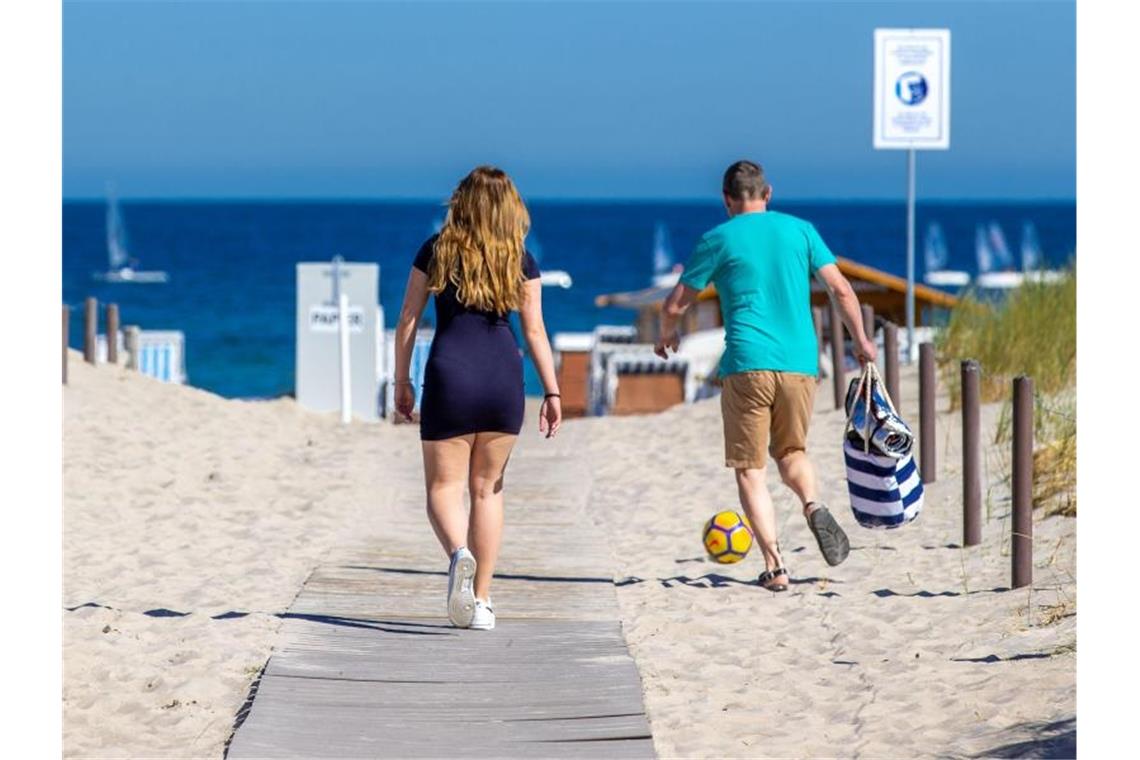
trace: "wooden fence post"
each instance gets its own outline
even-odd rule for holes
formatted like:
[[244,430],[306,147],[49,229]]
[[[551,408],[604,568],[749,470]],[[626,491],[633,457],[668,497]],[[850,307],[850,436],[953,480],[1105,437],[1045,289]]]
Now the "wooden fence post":
[[69,355],[68,351],[69,329],[69,309],[67,305],[63,305],[62,310],[62,380],[63,384],[67,384],[68,372],[68,363]]
[[1033,385],[1031,377],[1019,376],[1013,380],[1013,440],[1012,485],[1013,509],[1011,543],[1012,567],[1012,588],[1020,588],[1032,583],[1032,516],[1034,411],[1033,406]]
[[885,356],[885,381],[888,393],[896,406],[900,403],[899,382],[898,328],[896,324],[888,321],[884,325],[884,344],[883,348]]
[[867,304],[862,304],[861,309],[865,335],[869,340],[874,341],[875,325],[874,321],[875,317],[874,308]]
[[139,370],[139,328],[134,325],[125,327],[125,347],[128,354],[127,359],[127,369]]
[[107,362],[110,364],[117,364],[118,360],[119,311],[117,304],[111,303],[106,306],[105,320],[106,324],[107,352]]
[[926,342],[919,345],[920,381],[920,466],[921,476],[924,483],[934,483],[937,476],[935,442],[935,398],[936,392],[934,347],[932,343]]
[[846,375],[844,364],[844,327],[836,304],[832,301],[830,309],[830,332],[831,352],[833,369],[832,373],[833,379],[834,402],[836,410],[844,407],[846,391],[845,385]]
[[98,309],[97,300],[93,297],[88,297],[85,301],[85,310],[84,359],[89,363],[96,364],[96,339],[98,316]]
[[963,463],[963,546],[973,546],[982,542],[981,504],[982,500],[980,416],[980,365],[974,360],[961,361],[962,450]]

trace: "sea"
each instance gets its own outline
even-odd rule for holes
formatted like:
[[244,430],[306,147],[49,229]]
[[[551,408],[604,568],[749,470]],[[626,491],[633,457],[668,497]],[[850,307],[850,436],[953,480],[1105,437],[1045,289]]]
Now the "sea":
[[[70,345],[82,346],[81,306],[87,296],[119,304],[122,324],[135,324],[146,330],[180,330],[185,334],[187,382],[229,398],[265,399],[294,393],[296,262],[343,260],[380,264],[379,293],[387,327],[394,326],[413,254],[443,219],[444,206],[430,202],[359,201],[119,201],[127,248],[140,269],[168,272],[167,284],[119,284],[96,281],[92,274],[108,269],[105,203],[98,201],[65,201],[62,210],[63,303],[76,308],[71,323]],[[571,288],[548,287],[543,290],[544,317],[549,332],[588,331],[598,324],[632,324],[634,313],[626,309],[595,306],[596,295],[647,288],[661,253],[682,264],[702,233],[726,219],[719,203],[635,201],[613,202],[531,201],[532,230],[526,245],[544,269],[565,270],[574,281]],[[925,270],[924,241],[933,224],[942,230],[947,268],[977,272],[977,229],[1000,230],[1016,263],[1027,224],[1033,226],[1044,266],[1061,267],[1075,261],[1076,207],[1074,202],[1024,203],[919,203],[916,212],[916,273],[920,283]],[[834,253],[903,277],[906,266],[906,212],[904,203],[834,202],[775,203],[771,208],[811,220]],[[542,394],[535,371],[526,362],[527,394]],[[429,305],[426,322],[435,319]]]

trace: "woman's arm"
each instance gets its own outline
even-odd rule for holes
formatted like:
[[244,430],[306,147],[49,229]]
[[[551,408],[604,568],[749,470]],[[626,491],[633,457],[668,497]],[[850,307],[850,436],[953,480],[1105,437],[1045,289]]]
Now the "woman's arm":
[[394,370],[396,409],[410,420],[415,396],[410,380],[410,363],[417,330],[428,296],[426,274],[417,268],[412,266],[407,282],[399,319],[395,332],[395,365]]
[[558,383],[554,366],[553,355],[543,320],[541,302],[541,281],[537,277],[526,281],[524,288],[524,298],[519,313],[524,338],[546,394],[540,414],[540,432],[546,433],[548,438],[553,436],[561,423],[561,408]]

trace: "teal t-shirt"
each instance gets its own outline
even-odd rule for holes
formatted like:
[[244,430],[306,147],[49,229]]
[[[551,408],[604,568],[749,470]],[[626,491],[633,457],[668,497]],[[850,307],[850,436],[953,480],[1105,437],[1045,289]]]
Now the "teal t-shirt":
[[837,262],[811,223],[796,217],[773,211],[740,214],[704,234],[690,256],[679,282],[700,291],[711,282],[718,292],[725,329],[725,349],[720,366],[721,375],[758,370],[773,370],[818,375],[818,356],[810,302],[811,278],[820,267]]

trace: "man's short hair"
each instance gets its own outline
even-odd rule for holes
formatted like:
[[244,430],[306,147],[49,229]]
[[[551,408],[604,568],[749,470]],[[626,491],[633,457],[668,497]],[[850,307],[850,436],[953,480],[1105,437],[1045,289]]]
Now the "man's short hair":
[[722,187],[724,194],[735,200],[758,200],[762,198],[769,187],[762,168],[759,164],[746,160],[734,162],[725,172]]

